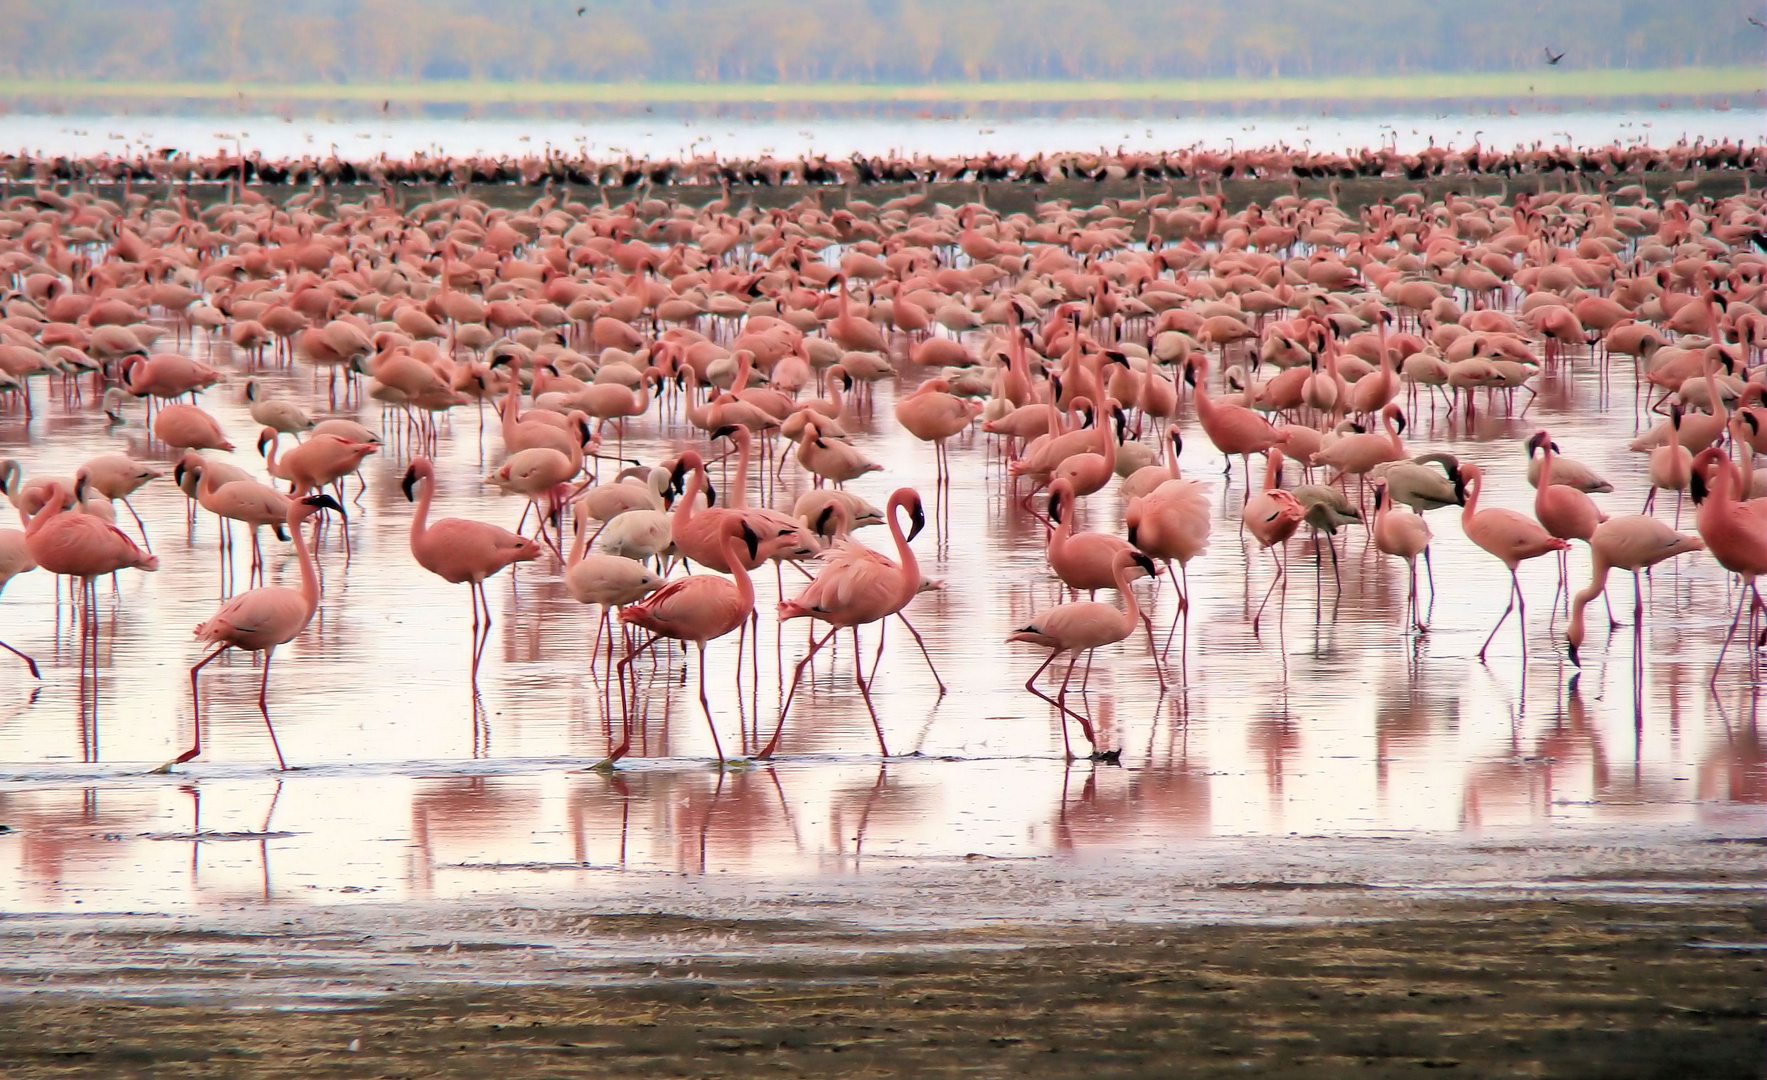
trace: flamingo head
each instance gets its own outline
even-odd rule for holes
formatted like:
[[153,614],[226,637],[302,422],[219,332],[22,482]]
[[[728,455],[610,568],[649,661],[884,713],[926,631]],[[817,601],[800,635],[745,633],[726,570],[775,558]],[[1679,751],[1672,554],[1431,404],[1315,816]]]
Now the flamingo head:
[[757,559],[759,547],[760,538],[746,522],[741,523],[740,535],[748,550],[750,560]]
[[330,494],[322,493],[307,495],[299,500],[299,506],[306,508],[299,516],[303,518],[321,510],[330,510],[335,511],[341,516],[347,516],[342,505]]
[[1545,446],[1550,445],[1549,434],[1542,429],[1529,438],[1526,444],[1527,456],[1531,459],[1536,451]]
[[924,510],[920,497],[918,493],[908,489],[902,501],[909,511],[911,527],[907,535],[907,540],[912,542],[924,528],[926,521]]

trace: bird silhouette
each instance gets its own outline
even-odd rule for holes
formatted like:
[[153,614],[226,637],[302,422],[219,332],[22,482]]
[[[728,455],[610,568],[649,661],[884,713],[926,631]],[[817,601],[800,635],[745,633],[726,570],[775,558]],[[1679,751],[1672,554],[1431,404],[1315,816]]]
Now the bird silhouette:
[[1562,52],[1554,54],[1550,47],[1544,47],[1544,52],[1546,61],[1549,66],[1556,66],[1564,57],[1566,53]]
[[585,15],[587,8],[585,7],[580,7],[576,9],[576,13],[579,18]]
[[1767,31],[1767,23],[1756,17],[1751,16],[1746,19],[1750,24]]

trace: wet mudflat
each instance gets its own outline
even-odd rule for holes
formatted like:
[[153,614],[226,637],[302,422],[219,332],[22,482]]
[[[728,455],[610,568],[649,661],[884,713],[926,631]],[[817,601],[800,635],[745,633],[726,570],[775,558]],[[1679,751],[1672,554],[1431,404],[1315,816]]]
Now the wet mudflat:
[[[673,940],[686,952],[593,986],[535,978],[442,983],[396,980],[369,999],[279,998],[209,980],[205,990],[153,995],[153,973],[119,975],[135,989],[99,996],[42,989],[0,998],[0,1069],[12,1077],[179,1074],[276,1076],[861,1075],[1107,1076],[1305,1074],[1607,1077],[1758,1077],[1764,1042],[1762,909],[1554,899],[1492,905],[1445,901],[1391,907],[1378,918],[1221,926],[1004,927],[944,934],[857,932],[827,925],[550,911],[547,919],[598,939]],[[95,932],[87,949],[175,951],[204,944],[201,933]],[[266,959],[253,973],[272,982],[300,971],[309,946],[337,953],[338,941],[297,930],[278,942],[287,959]],[[449,957],[546,949],[491,942],[432,946]]]

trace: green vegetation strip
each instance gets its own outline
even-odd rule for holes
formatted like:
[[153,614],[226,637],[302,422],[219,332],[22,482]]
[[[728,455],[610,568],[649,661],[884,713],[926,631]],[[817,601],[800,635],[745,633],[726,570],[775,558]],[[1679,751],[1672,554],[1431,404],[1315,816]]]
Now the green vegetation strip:
[[1745,95],[1767,92],[1767,69],[1743,66],[1644,70],[1590,70],[1238,80],[973,82],[911,85],[706,83],[574,83],[447,81],[388,84],[273,84],[206,82],[0,79],[0,98],[141,99],[397,102],[403,104],[807,104],[1126,101],[1219,102],[1330,100],[1427,100],[1469,98],[1598,98]]

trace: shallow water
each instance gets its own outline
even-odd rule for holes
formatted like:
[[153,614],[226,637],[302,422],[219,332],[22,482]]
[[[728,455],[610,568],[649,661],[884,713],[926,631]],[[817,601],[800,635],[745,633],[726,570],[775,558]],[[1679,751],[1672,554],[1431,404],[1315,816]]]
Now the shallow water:
[[[916,543],[924,573],[945,583],[909,608],[951,690],[943,698],[901,627],[889,631],[875,699],[894,758],[881,762],[845,638],[815,664],[815,687],[793,707],[780,764],[717,772],[693,677],[678,651],[646,677],[633,761],[614,776],[581,771],[606,753],[621,707],[589,660],[595,618],[568,598],[551,556],[489,583],[496,622],[475,691],[470,681],[467,596],[416,567],[405,544],[411,508],[398,491],[406,449],[392,442],[366,465],[367,492],[349,504],[354,550],[347,562],[335,525],[323,534],[324,599],[312,626],[274,659],[269,702],[292,773],[278,775],[255,703],[259,671],[240,653],[205,668],[203,755],[170,777],[142,775],[190,744],[192,628],[218,606],[218,547],[212,519],[185,530],[185,498],[165,479],[136,496],[163,567],[100,586],[102,660],[95,693],[81,682],[70,606],[41,571],[13,580],[0,604],[5,639],[45,665],[42,684],[0,659],[0,902],[4,910],[164,910],[223,900],[423,899],[502,889],[607,888],[608,872],[720,873],[789,880],[969,854],[1014,859],[1101,850],[1162,854],[1207,840],[1376,835],[1442,839],[1646,827],[1685,837],[1757,831],[1767,780],[1745,650],[1733,649],[1715,697],[1706,684],[1734,597],[1723,571],[1702,554],[1661,567],[1647,583],[1643,696],[1634,700],[1632,628],[1612,632],[1595,606],[1580,680],[1564,657],[1551,560],[1526,563],[1528,663],[1511,620],[1483,665],[1474,656],[1503,605],[1504,568],[1463,538],[1455,514],[1432,513],[1436,584],[1427,636],[1404,634],[1405,572],[1351,529],[1342,545],[1341,589],[1323,552],[1294,541],[1286,601],[1254,636],[1249,615],[1270,579],[1271,559],[1237,531],[1242,483],[1186,419],[1185,474],[1213,480],[1218,511],[1210,550],[1189,567],[1193,603],[1185,679],[1161,697],[1142,636],[1099,654],[1085,700],[1123,765],[1064,764],[1056,716],[1022,688],[1043,654],[1002,639],[1059,594],[1043,563],[1040,525],[1002,489],[1000,458],[978,430],[953,444],[951,502]],[[1617,486],[1596,500],[1609,512],[1635,512],[1644,497],[1644,459],[1623,449],[1635,428],[1630,371],[1616,365],[1606,393],[1588,360],[1545,380],[1525,419],[1496,404],[1471,423],[1419,404],[1407,448],[1448,449],[1487,468],[1487,504],[1530,508],[1520,441],[1538,427]],[[773,573],[761,571],[759,664],[738,669],[733,641],[709,647],[711,702],[727,754],[754,753],[777,717],[781,682],[805,647],[802,623],[775,630]],[[134,405],[121,429],[37,387],[38,418],[0,418],[0,453],[21,458],[27,474],[71,474],[83,459],[111,449],[160,460]],[[522,506],[479,487],[501,441],[466,408],[441,435],[437,511],[515,525]],[[933,511],[934,454],[894,425],[889,406],[903,387],[884,381],[869,414],[848,415],[859,446],[889,469],[850,486],[880,506],[898,484],[919,487]],[[241,357],[201,340],[189,348],[233,372],[203,398],[255,468]],[[653,462],[699,434],[653,412],[627,429],[624,454]],[[277,392],[323,407],[326,393],[309,374],[259,373]],[[1085,526],[1121,531],[1114,486],[1086,501]],[[265,536],[272,581],[297,582],[291,548]],[[1173,621],[1173,592],[1139,586],[1162,633]],[[793,475],[765,495],[787,509],[803,484]],[[1624,574],[1613,577],[1614,613],[1631,621]],[[1589,564],[1581,548],[1570,560],[1579,587]],[[787,567],[787,595],[804,580]],[[379,423],[374,404],[352,414]]]
[[1052,153],[1100,148],[1157,151],[1200,144],[1215,148],[1283,145],[1346,152],[1384,143],[1411,152],[1433,144],[1463,147],[1475,142],[1504,150],[1527,145],[1671,144],[1680,139],[1759,141],[1767,129],[1767,116],[1759,107],[1583,109],[1529,105],[1500,109],[1365,115],[1185,116],[1173,109],[1136,117],[1010,118],[991,115],[885,119],[850,117],[765,120],[672,117],[614,118],[592,120],[403,118],[337,119],[269,115],[235,116],[8,115],[0,148],[43,155],[153,152],[171,146],[198,155],[258,149],[268,157],[337,154],[354,160],[419,153],[525,155],[551,149],[610,160],[625,156],[678,159],[709,153],[728,158],[817,154],[832,158],[884,153],[946,155]]

